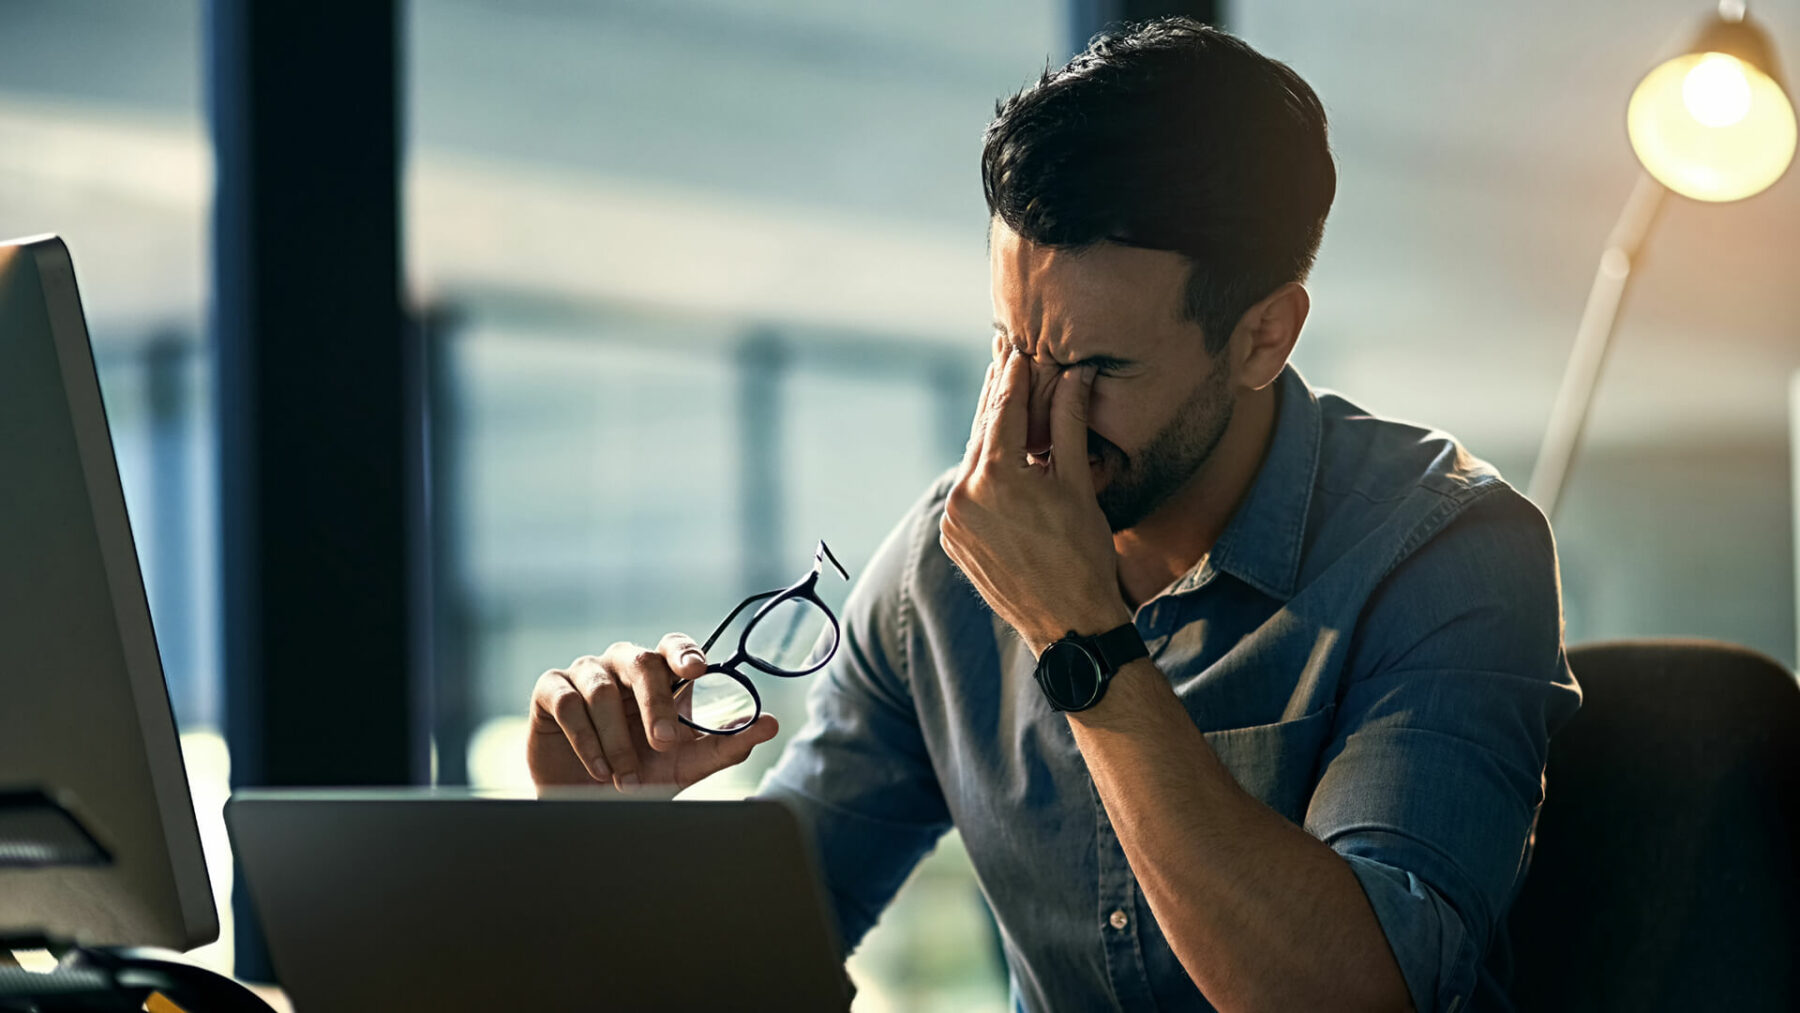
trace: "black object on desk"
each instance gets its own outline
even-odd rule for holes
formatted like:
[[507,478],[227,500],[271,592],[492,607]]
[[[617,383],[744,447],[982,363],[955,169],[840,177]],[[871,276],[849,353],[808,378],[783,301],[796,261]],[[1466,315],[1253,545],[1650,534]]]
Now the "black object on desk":
[[[38,973],[16,966],[0,965],[0,1013],[139,1013],[152,993],[159,993],[190,1013],[270,1013],[270,1008],[244,986],[165,951],[131,947],[84,947],[38,934],[0,936],[0,951],[45,950],[58,956],[59,966],[53,971]],[[111,865],[112,856],[67,807],[42,789],[0,790],[0,869],[39,870],[75,866]]]

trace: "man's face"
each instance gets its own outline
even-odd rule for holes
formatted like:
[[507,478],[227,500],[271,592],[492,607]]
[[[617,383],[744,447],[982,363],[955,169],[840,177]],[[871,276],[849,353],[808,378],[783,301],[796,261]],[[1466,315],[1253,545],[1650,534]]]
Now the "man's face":
[[1060,369],[1091,362],[1098,367],[1090,401],[1087,454],[1100,504],[1114,532],[1135,527],[1192,478],[1210,456],[1229,423],[1236,395],[1225,356],[1209,356],[1200,326],[1182,315],[1189,264],[1178,254],[1106,243],[1074,253],[1032,245],[996,219],[991,226],[990,259],[996,354],[1008,344],[1030,357],[1034,365],[1027,450],[1037,454],[1049,449],[1051,389]]

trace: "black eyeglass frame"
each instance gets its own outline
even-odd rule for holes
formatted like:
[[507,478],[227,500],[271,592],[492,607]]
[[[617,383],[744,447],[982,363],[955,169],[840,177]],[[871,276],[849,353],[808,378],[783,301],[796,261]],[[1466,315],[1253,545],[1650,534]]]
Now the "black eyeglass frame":
[[[722,621],[702,645],[702,650],[709,654],[715,643],[745,609],[759,602],[764,602],[745,624],[740,634],[736,652],[723,662],[708,663],[706,674],[723,674],[733,679],[747,692],[754,704],[754,712],[749,719],[729,729],[714,729],[698,724],[686,716],[677,715],[684,725],[708,735],[737,734],[755,722],[764,711],[760,694],[739,666],[747,664],[758,671],[777,677],[796,678],[817,672],[830,662],[841,644],[841,626],[834,612],[817,594],[817,585],[827,561],[847,582],[850,577],[824,541],[820,540],[815,551],[813,566],[808,574],[788,587],[760,593],[744,599]],[[832,637],[831,647],[816,662],[803,669],[784,669],[754,656],[748,649],[748,638],[758,623],[782,604],[794,600],[807,601],[822,612],[830,626]],[[695,681],[677,677],[670,690],[677,698]]]

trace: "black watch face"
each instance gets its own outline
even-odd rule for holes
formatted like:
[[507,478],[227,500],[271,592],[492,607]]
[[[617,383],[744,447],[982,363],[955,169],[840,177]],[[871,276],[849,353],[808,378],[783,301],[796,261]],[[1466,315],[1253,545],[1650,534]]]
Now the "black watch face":
[[1048,647],[1038,661],[1038,679],[1045,693],[1055,705],[1067,710],[1084,709],[1092,703],[1100,689],[1102,675],[1098,662],[1078,644],[1060,640]]

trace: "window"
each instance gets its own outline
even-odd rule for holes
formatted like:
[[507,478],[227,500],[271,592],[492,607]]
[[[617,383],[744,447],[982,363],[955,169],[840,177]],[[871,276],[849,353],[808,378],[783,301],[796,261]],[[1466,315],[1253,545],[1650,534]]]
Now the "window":
[[[682,0],[652,5],[491,4],[424,0],[409,7],[410,128],[407,203],[408,270],[431,325],[437,522],[436,764],[440,782],[525,784],[521,734],[530,687],[540,673],[624,638],[650,644],[671,629],[703,635],[743,594],[784,583],[809,562],[813,541],[826,538],[853,574],[934,477],[959,459],[988,352],[985,220],[978,175],[979,138],[995,104],[1061,51],[1065,9],[1060,0],[888,5]],[[959,845],[952,838],[924,866],[851,964],[866,1009],[1004,1008],[998,947]],[[780,739],[694,792],[741,796],[780,752]],[[762,682],[787,733],[800,726],[806,681]]]

